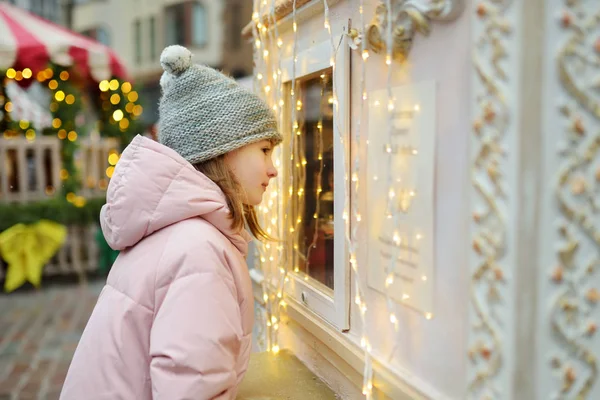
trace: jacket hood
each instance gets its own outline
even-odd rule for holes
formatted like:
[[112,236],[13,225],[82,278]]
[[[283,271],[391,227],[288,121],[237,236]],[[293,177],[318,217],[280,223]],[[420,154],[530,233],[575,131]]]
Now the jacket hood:
[[123,153],[116,167],[107,190],[107,200],[101,211],[100,220],[103,234],[110,247],[116,250],[122,250],[136,244],[145,237],[162,228],[189,218],[200,217],[209,222],[227,237],[245,257],[251,236],[243,228],[240,232],[232,229],[229,211],[224,194],[216,184],[196,169],[175,151],[150,139],[137,135]]

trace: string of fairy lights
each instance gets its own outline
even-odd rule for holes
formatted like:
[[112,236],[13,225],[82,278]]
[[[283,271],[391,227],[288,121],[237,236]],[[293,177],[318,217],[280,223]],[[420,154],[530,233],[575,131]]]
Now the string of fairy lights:
[[[265,278],[263,282],[263,298],[265,302],[267,333],[267,349],[275,353],[279,351],[278,332],[281,312],[286,306],[284,299],[285,282],[289,280],[290,268],[299,274],[298,261],[300,256],[308,265],[311,251],[316,242],[316,234],[312,239],[306,254],[299,254],[298,242],[303,204],[302,197],[309,195],[305,191],[307,162],[303,147],[305,133],[302,115],[301,85],[298,85],[297,67],[298,57],[298,30],[296,1],[292,1],[292,38],[291,49],[291,72],[287,87],[282,80],[282,59],[284,55],[284,42],[279,33],[275,13],[275,0],[255,0],[253,12],[253,36],[256,71],[254,87],[273,108],[279,118],[282,130],[290,135],[286,137],[289,161],[282,160],[285,154],[284,148],[279,148],[274,155],[276,167],[288,168],[289,173],[280,173],[267,195],[268,201],[259,208],[259,214],[269,233],[283,240],[287,247],[270,243],[257,247],[257,263]],[[373,350],[369,337],[367,318],[366,284],[361,277],[362,268],[358,261],[358,234],[362,219],[359,201],[360,192],[361,156],[360,146],[369,144],[368,138],[362,143],[363,118],[369,98],[366,88],[366,68],[370,56],[364,32],[366,31],[364,0],[359,1],[360,27],[352,30],[360,41],[360,113],[352,119],[355,125],[353,141],[344,140],[346,126],[339,121],[340,114],[338,98],[338,91],[343,83],[337,81],[336,54],[340,45],[347,45],[343,40],[336,45],[327,0],[323,0],[323,26],[327,33],[332,55],[329,61],[333,83],[333,92],[327,100],[333,107],[333,119],[343,151],[337,163],[346,166],[346,155],[353,144],[354,157],[348,165],[350,170],[345,173],[343,219],[349,228],[345,233],[354,286],[354,299],[360,315],[362,332],[360,344],[364,351],[363,393],[368,400],[373,397]],[[392,140],[393,121],[396,105],[392,90],[393,54],[391,12],[387,15],[385,63],[387,67],[388,109],[388,134],[386,148],[387,171],[391,171],[393,151]],[[390,172],[387,177],[388,194],[385,215],[396,228],[402,215],[397,206],[400,197],[415,197],[415,189],[403,189],[400,194],[394,191],[395,182]],[[396,271],[397,254],[393,254],[386,268],[385,293],[390,323],[398,342],[399,323],[395,308],[399,306],[394,302],[390,294]],[[323,171],[323,118],[317,122],[317,144],[318,176],[314,194],[317,202],[322,191],[321,178]],[[411,240],[395,231],[393,237],[394,251],[399,251],[401,242]],[[390,0],[385,0],[389,11],[392,5]],[[410,156],[417,156],[417,151],[413,148]],[[313,216],[318,221],[318,208]],[[322,86],[321,97],[327,95]],[[308,270],[304,279],[309,279]],[[349,36],[349,29],[343,33]]]
[[[78,207],[84,207],[87,199],[79,193],[83,188],[105,190],[119,158],[118,148],[108,149],[106,170],[93,174],[81,165],[88,160],[80,160],[76,157],[81,145],[80,139],[88,136],[90,130],[102,132],[102,136],[120,138],[126,144],[133,131],[137,131],[136,121],[140,118],[144,108],[138,103],[139,96],[130,82],[113,79],[100,81],[98,87],[100,94],[98,100],[98,109],[100,117],[93,129],[86,125],[83,107],[83,91],[80,77],[75,78],[69,69],[52,65],[35,73],[29,68],[18,70],[9,67],[5,72],[4,87],[12,81],[29,86],[35,81],[49,91],[49,102],[48,115],[51,115],[48,126],[40,126],[34,129],[34,122],[22,119],[14,122],[15,116],[13,102],[3,92],[0,96],[0,103],[3,107],[3,139],[11,139],[23,136],[29,143],[33,143],[39,135],[54,136],[59,139],[61,144],[60,151],[61,167],[58,173],[59,182],[48,183],[45,189],[45,194],[50,197],[55,195],[58,187],[68,202]],[[87,175],[83,178],[79,176],[82,172]],[[100,146],[97,151],[104,151]]]

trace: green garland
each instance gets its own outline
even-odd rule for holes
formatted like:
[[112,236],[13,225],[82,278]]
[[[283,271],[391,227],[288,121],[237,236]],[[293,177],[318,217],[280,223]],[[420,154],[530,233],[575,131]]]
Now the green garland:
[[[34,141],[36,134],[58,137],[61,141],[62,168],[60,172],[61,183],[54,198],[35,203],[19,204],[10,204],[0,203],[0,231],[20,222],[31,223],[43,218],[67,224],[85,224],[97,221],[100,208],[105,199],[86,199],[77,195],[82,187],[82,181],[76,161],[76,155],[79,147],[78,138],[87,136],[94,127],[83,123],[83,89],[91,93],[93,105],[99,112],[99,120],[95,126],[103,137],[111,137],[119,139],[122,150],[138,132],[142,131],[140,116],[143,110],[138,101],[138,93],[131,84],[115,78],[101,82],[90,89],[83,78],[74,70],[52,64],[36,75],[24,78],[25,74],[20,71],[11,70],[3,71],[4,83],[0,85],[0,105],[2,109],[0,116],[0,129],[6,138],[24,136]],[[19,79],[36,79],[49,88],[51,96],[50,111],[53,119],[51,127],[35,132],[27,121],[12,121],[9,101],[4,84],[14,78]],[[106,172],[110,175],[112,167]]]
[[113,78],[113,79],[101,82],[94,97],[96,101],[96,108],[100,113],[100,117],[98,123],[98,129],[104,137],[118,138],[123,148],[139,133],[143,131],[143,127],[140,118],[143,108],[138,101],[139,96],[135,86],[128,82],[124,82]]
[[78,170],[75,164],[75,154],[78,148],[77,137],[83,133],[78,130],[77,117],[82,109],[81,93],[79,89],[73,82],[68,69],[54,65],[46,70],[46,78],[50,80],[47,83],[52,95],[52,101],[50,105],[50,109],[53,119],[53,127],[43,131],[43,135],[58,136],[61,140],[61,149],[62,169],[61,174],[62,184],[60,193],[63,197],[70,193],[75,193],[81,186],[81,178]]
[[101,207],[105,204],[105,198],[101,198],[87,199],[85,204],[80,208],[67,201],[65,198],[59,197],[58,198],[35,202],[21,204],[17,203],[0,203],[0,232],[9,228],[19,223],[29,224],[37,222],[41,219],[45,219],[57,222],[66,225],[87,225],[99,222],[99,216]]

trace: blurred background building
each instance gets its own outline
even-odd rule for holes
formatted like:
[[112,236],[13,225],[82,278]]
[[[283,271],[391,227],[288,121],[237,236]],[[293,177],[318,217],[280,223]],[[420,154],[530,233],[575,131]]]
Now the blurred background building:
[[[66,20],[67,13],[66,6],[68,2],[63,0],[6,0],[5,2],[10,3],[53,22],[58,24],[65,25],[69,22]],[[69,1],[72,3],[75,1]]]
[[252,74],[252,45],[241,38],[241,31],[245,23],[251,19],[252,9],[252,2],[239,0],[215,1],[175,0],[134,0],[130,1],[112,0],[103,1],[83,0],[71,0],[62,5],[65,12],[64,22],[71,21],[71,29],[97,40],[113,48],[121,57],[135,83],[139,86],[140,98],[144,99],[143,123],[154,124],[158,117],[158,102],[160,94],[159,79],[162,72],[159,60],[162,49],[170,44],[180,44],[189,48],[194,56],[194,62],[204,64],[221,70],[237,79]]

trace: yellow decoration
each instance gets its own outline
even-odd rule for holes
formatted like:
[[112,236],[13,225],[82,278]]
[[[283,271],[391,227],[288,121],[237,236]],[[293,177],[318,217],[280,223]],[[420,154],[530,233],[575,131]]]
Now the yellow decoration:
[[36,287],[40,285],[43,267],[56,253],[64,243],[67,233],[66,227],[55,222],[43,220],[36,223],[28,225],[18,223],[0,234],[0,256],[7,262],[8,266],[4,290],[10,293],[28,281]]
[[60,90],[55,93],[55,99],[60,102],[61,100],[62,102],[65,98],[65,93],[62,91]]
[[32,77],[32,73],[31,69],[27,68],[25,68],[22,73],[22,76],[26,79],[28,79]]
[[115,110],[113,114],[113,119],[116,121],[121,121],[119,120],[123,119],[124,115],[122,111],[123,110]]
[[9,68],[6,73],[6,76],[10,79],[14,79],[16,76],[16,72],[13,68]]
[[128,99],[130,102],[134,102],[138,100],[138,93],[134,91],[133,91],[128,94]]
[[62,71],[59,76],[61,80],[65,81],[69,79],[69,73],[66,71]]
[[111,96],[110,101],[113,105],[118,105],[121,99],[119,95],[119,94],[116,93]]
[[132,87],[131,83],[127,82],[125,82],[121,85],[121,89],[124,94],[125,94],[129,93],[132,89]]
[[99,87],[102,92],[105,92],[109,90],[110,86],[109,82],[106,80],[104,80],[100,82]]
[[52,80],[48,83],[48,87],[52,90],[55,90],[58,86],[58,82],[56,80]]
[[108,160],[109,164],[113,166],[116,165],[119,159],[119,158],[118,154],[114,153],[113,153],[109,155]]
[[109,82],[109,86],[110,90],[117,90],[119,87],[119,82],[115,79],[114,79]]
[[134,116],[139,116],[141,115],[143,111],[143,107],[140,105],[136,105],[135,107],[134,105],[133,112]]
[[75,99],[74,95],[70,94],[68,95],[67,95],[65,99],[66,103],[70,105],[75,103]]
[[73,203],[76,207],[80,208],[84,207],[86,203],[86,199],[82,196],[78,196],[74,199]]

